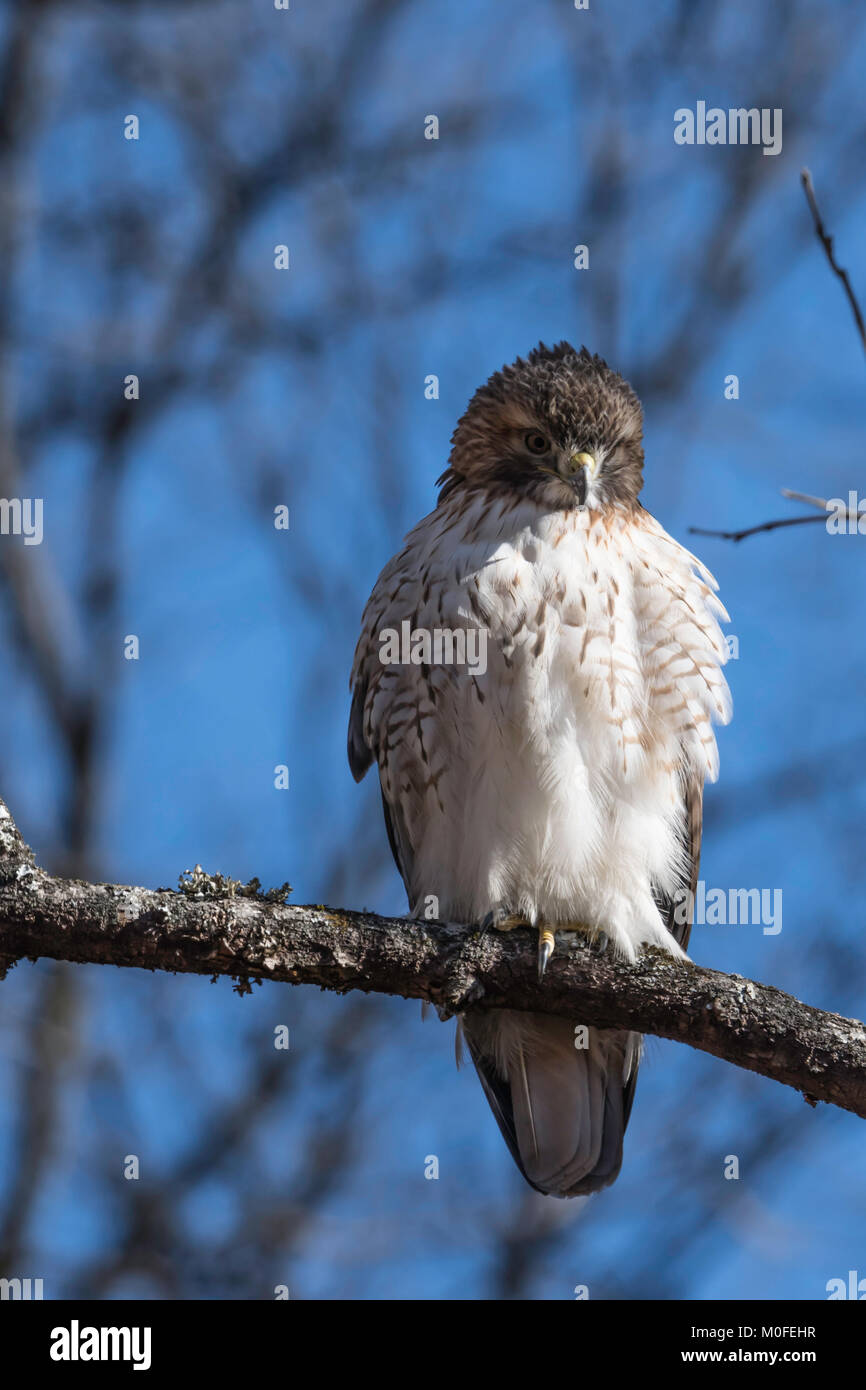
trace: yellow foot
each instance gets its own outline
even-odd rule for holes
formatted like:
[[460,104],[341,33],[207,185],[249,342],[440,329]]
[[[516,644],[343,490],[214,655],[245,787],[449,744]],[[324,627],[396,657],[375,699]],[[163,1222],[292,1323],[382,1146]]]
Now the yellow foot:
[[544,927],[539,929],[538,964],[538,980],[542,982],[549,961],[555,949],[555,934],[550,928]]
[[518,914],[512,913],[507,908],[497,907],[487,913],[481,923],[482,930],[492,929],[503,931],[510,931],[517,927],[525,927],[529,925],[525,918]]
[[538,966],[539,982],[543,979],[548,964],[555,950],[555,931],[562,931],[587,937],[591,948],[602,953],[608,948],[608,936],[602,931],[585,923],[569,922],[567,923],[558,923],[553,927],[539,927]]

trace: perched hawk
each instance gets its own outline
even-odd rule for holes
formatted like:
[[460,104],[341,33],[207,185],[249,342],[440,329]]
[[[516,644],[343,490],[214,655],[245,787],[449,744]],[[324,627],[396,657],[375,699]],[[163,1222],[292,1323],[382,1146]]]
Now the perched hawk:
[[[729,720],[731,699],[721,669],[728,653],[717,619],[727,620],[710,573],[639,504],[643,463],[641,406],[630,386],[598,357],[563,342],[507,365],[476,392],[455,431],[436,509],[420,522],[382,572],[368,601],[354,663],[348,753],[356,781],[377,762],[389,840],[415,917],[432,901],[439,919],[507,928],[521,922],[537,929],[542,974],[559,929],[605,938],[619,955],[631,960],[645,943],[684,953],[700,853],[703,782],[717,776],[717,747],[710,722]],[[634,1032],[590,1029],[588,1046],[580,1047],[576,1021],[499,1009],[462,1017],[465,1039],[494,1115],[521,1173],[537,1191],[562,1197],[590,1193],[615,1181],[633,1097],[642,1038]]]

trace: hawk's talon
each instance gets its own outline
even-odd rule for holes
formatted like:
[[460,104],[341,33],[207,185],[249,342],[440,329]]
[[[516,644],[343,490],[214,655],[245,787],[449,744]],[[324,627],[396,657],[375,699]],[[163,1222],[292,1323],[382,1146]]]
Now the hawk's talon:
[[548,928],[541,928],[539,932],[538,963],[538,975],[539,983],[543,980],[546,969],[555,949],[555,937],[553,931]]
[[490,930],[509,931],[517,927],[529,925],[524,918],[504,906],[497,906],[489,911],[481,921],[480,926],[482,931]]

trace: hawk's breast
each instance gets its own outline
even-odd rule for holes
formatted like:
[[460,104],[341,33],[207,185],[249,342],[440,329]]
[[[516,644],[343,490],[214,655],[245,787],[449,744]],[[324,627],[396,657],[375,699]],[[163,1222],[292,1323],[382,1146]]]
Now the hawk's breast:
[[402,662],[368,669],[364,733],[377,753],[384,792],[412,863],[407,886],[416,912],[433,898],[441,916],[476,921],[497,904],[535,919],[603,926],[626,952],[660,930],[652,886],[671,887],[681,876],[682,771],[687,767],[714,776],[716,755],[710,719],[727,717],[727,689],[719,669],[727,652],[715,617],[710,577],[646,513],[542,512],[532,504],[475,507],[441,507],[414,530],[403,553],[385,570],[371,601],[374,625],[408,620],[412,631],[475,631],[476,662]]

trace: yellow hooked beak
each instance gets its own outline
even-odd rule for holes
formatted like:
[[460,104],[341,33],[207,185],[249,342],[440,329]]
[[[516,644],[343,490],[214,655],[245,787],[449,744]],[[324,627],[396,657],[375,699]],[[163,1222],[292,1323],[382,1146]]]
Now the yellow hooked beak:
[[557,469],[542,467],[538,470],[569,484],[572,488],[579,506],[583,507],[586,503],[589,481],[598,473],[598,463],[594,456],[586,452],[576,452],[569,455],[567,459],[560,463]]
[[572,453],[569,458],[569,468],[572,473],[576,473],[580,467],[585,469],[589,478],[593,478],[598,470],[598,465],[594,456],[586,452]]
[[570,455],[564,467],[564,480],[570,484],[574,492],[578,505],[582,508],[586,503],[589,480],[594,477],[598,469],[597,462],[593,455],[585,452],[578,452]]

